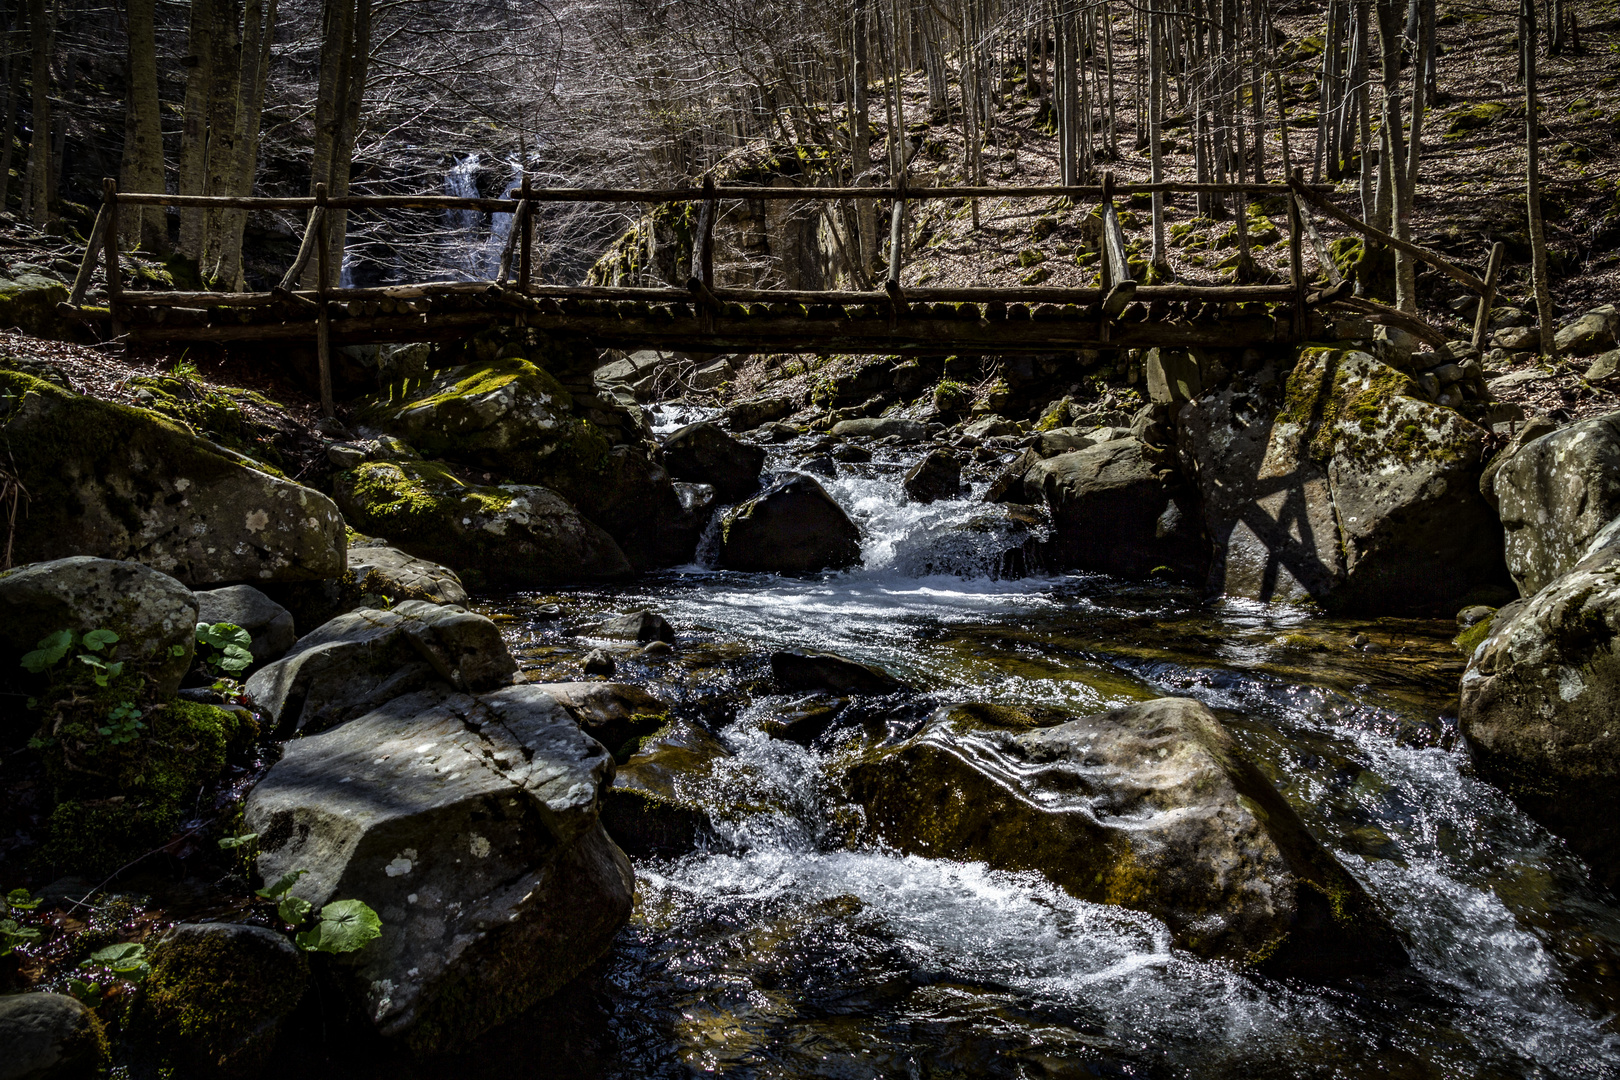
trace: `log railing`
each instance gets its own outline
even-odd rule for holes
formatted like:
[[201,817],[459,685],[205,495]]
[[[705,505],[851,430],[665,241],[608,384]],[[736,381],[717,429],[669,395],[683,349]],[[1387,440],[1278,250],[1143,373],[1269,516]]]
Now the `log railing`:
[[[1083,305],[1099,319],[1101,341],[1108,342],[1108,327],[1135,301],[1267,302],[1289,304],[1296,338],[1303,338],[1306,312],[1316,305],[1337,304],[1437,343],[1445,339],[1420,318],[1349,294],[1312,223],[1308,207],[1371,240],[1423,260],[1480,295],[1473,342],[1480,348],[1502,263],[1502,245],[1493,247],[1483,279],[1438,254],[1363,223],[1328,200],[1329,186],[1306,184],[1297,168],[1286,184],[1131,183],[1106,172],[1100,185],[919,186],[902,170],[891,187],[781,187],[719,186],[707,177],[701,186],[657,189],[607,188],[535,188],[525,176],[513,199],[422,195],[329,195],[322,184],[309,197],[231,197],[119,192],[111,178],[103,182],[103,200],[67,306],[85,316],[84,302],[96,265],[104,265],[109,312],[115,334],[123,331],[123,317],[137,309],[246,309],[285,307],[306,311],[316,338],[323,410],[331,414],[330,321],[332,314],[375,315],[381,303],[392,313],[428,316],[432,300],[488,294],[492,289],[534,299],[692,304],[706,333],[729,304],[873,305],[888,311],[891,326],[919,303]],[[1065,198],[1074,206],[1096,201],[1102,224],[1100,285],[1093,287],[1034,286],[906,287],[900,281],[906,258],[905,211],[914,201]],[[880,288],[868,290],[801,290],[722,287],[715,282],[713,232],[721,201],[814,201],[872,200],[892,202],[887,272]],[[296,260],[275,287],[258,292],[124,290],[119,269],[118,216],[121,205],[308,211]],[[1116,199],[1150,193],[1215,194],[1286,198],[1289,231],[1287,284],[1145,285],[1133,279]],[[561,202],[699,204],[690,277],[685,287],[560,285],[532,281],[531,250],[536,206]],[[330,282],[329,213],[358,209],[471,210],[515,215],[494,281],[444,282],[374,288],[344,288]],[[1307,233],[1330,285],[1313,291],[1306,276],[1304,249]],[[299,286],[312,258],[317,262],[314,289]],[[1240,260],[1250,262],[1247,230],[1239,230]]]

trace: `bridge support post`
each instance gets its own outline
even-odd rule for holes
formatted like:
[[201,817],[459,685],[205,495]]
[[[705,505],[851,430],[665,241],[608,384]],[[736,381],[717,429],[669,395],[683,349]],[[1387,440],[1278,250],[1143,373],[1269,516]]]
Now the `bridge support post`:
[[[1304,228],[1299,197],[1296,191],[1289,191],[1287,204],[1289,233],[1290,280],[1294,290],[1293,307],[1293,336],[1296,343],[1304,340],[1306,333],[1307,305],[1303,257]],[[1295,167],[1293,177],[1296,184],[1303,185],[1303,167]]]
[[126,329],[117,314],[117,307],[121,301],[122,285],[118,238],[118,194],[115,180],[106,177],[103,182],[104,204],[107,218],[103,236],[105,259],[106,285],[109,310],[113,315],[112,329],[115,336],[122,336]]

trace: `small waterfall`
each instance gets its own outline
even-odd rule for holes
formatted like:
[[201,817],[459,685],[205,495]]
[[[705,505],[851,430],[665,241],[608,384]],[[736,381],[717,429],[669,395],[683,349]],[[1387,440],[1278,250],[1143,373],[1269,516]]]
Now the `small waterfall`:
[[[513,215],[505,213],[486,214],[482,211],[470,209],[445,210],[445,224],[449,233],[442,263],[449,276],[462,280],[486,280],[495,277],[512,225]],[[477,185],[478,173],[482,166],[481,154],[475,152],[456,162],[445,174],[444,191],[446,195],[463,198],[482,197]],[[521,183],[521,169],[514,165],[511,169],[511,180],[500,194]]]

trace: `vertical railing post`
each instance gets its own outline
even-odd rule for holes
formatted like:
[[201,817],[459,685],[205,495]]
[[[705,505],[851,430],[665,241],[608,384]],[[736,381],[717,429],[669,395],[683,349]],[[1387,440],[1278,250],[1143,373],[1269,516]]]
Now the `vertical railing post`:
[[[1304,271],[1303,249],[1304,229],[1298,193],[1291,190],[1287,197],[1288,222],[1290,231],[1289,240],[1290,280],[1294,290],[1293,307],[1293,334],[1296,341],[1304,340],[1306,329],[1306,285]],[[1303,167],[1296,167],[1293,171],[1293,178],[1296,184],[1303,184]]]
[[533,204],[531,200],[531,179],[526,163],[522,172],[520,218],[518,225],[520,232],[520,246],[518,260],[518,283],[520,291],[527,290],[531,282],[532,268],[532,234]]
[[1499,241],[1492,245],[1484,281],[1485,287],[1480,296],[1472,338],[1472,344],[1478,358],[1483,360],[1484,343],[1488,330],[1491,307],[1493,303],[1500,272],[1505,256],[1505,244]]
[[1132,276],[1126,250],[1123,232],[1114,200],[1115,186],[1114,174],[1111,170],[1104,173],[1103,184],[1104,195],[1102,205],[1103,245],[1104,249],[1102,262],[1106,270],[1107,287],[1100,308],[1104,320],[1101,330],[1103,340],[1107,340],[1109,320],[1117,319],[1134,297],[1138,284]]
[[1103,176],[1099,210],[1101,229],[1100,276],[1099,285],[1106,294],[1113,284],[1110,257],[1108,227],[1108,211],[1112,205],[1114,182],[1113,170],[1106,170]]
[[327,201],[327,184],[318,182],[315,187],[316,206],[322,211],[317,240],[317,350],[319,389],[323,415],[329,419],[335,416],[331,371],[328,294],[330,287],[330,239],[324,211]]
[[887,272],[885,282],[885,291],[889,299],[891,324],[906,312],[906,303],[900,283],[900,279],[904,257],[904,222],[907,198],[907,169],[903,167],[895,182],[896,192],[891,214],[890,234]]
[[117,306],[121,301],[122,285],[118,239],[119,234],[118,215],[118,194],[115,179],[104,178],[103,185],[104,205],[107,217],[103,237],[105,257],[106,289],[114,336],[124,333],[124,328],[117,312]]
[[95,266],[104,257],[104,232],[109,211],[109,205],[105,199],[97,214],[86,248],[70,292],[69,304],[74,307],[82,306]]

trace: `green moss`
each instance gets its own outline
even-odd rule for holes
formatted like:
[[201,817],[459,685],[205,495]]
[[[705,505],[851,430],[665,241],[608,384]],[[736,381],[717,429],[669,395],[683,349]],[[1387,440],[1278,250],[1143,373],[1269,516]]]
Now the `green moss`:
[[477,487],[463,483],[448,467],[439,462],[411,461],[403,462],[366,462],[345,475],[345,486],[351,496],[346,502],[364,531],[391,538],[407,536],[451,542],[451,522],[458,514],[471,510],[486,513],[498,513],[511,505],[512,496],[496,487]]
[[961,383],[948,380],[943,380],[935,386],[932,396],[934,407],[937,412],[947,414],[964,412],[972,405],[973,393],[971,388]]
[[1465,658],[1471,657],[1478,647],[1489,634],[1493,620],[1489,618],[1485,618],[1459,633],[1453,640],[1454,644]]
[[1495,102],[1482,102],[1461,106],[1449,115],[1446,133],[1446,137],[1454,137],[1487,127],[1504,117],[1509,111],[1506,105]]
[[1311,459],[1324,463],[1337,454],[1368,460],[1383,458],[1405,462],[1458,460],[1471,445],[1460,425],[1415,422],[1413,409],[1433,408],[1419,401],[1420,389],[1406,374],[1369,358],[1351,365],[1352,352],[1330,347],[1306,347],[1287,381],[1278,423],[1299,426],[1304,432],[1304,448]]
[[146,392],[145,408],[182,424],[194,433],[241,452],[254,460],[256,465],[278,475],[285,461],[273,441],[278,433],[274,427],[256,422],[245,412],[243,406],[249,404],[265,410],[279,409],[278,405],[255,391],[233,387],[207,387],[197,380],[173,375],[132,378],[130,386]]

